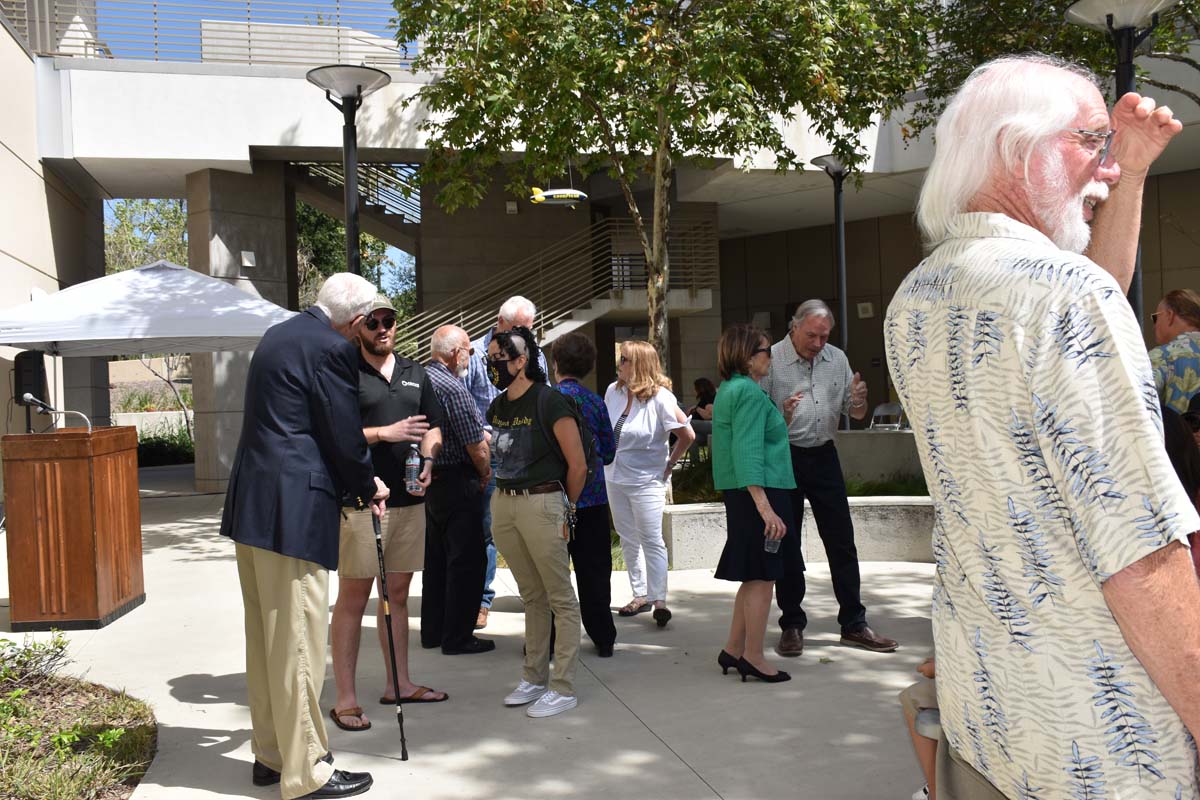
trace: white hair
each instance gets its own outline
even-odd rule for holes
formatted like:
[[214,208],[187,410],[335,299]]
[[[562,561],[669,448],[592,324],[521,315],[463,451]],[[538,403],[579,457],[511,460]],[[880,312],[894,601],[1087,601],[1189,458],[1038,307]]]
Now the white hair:
[[461,342],[467,338],[467,333],[462,328],[451,325],[446,325],[436,329],[431,339],[431,352],[434,357],[443,356],[448,356],[461,346]]
[[499,317],[511,325],[526,319],[530,325],[536,317],[536,306],[525,297],[517,295],[511,297],[502,304],[499,310]]
[[810,299],[800,304],[794,313],[792,319],[789,324],[789,330],[795,326],[801,324],[807,317],[823,317],[829,319],[831,326],[836,324],[833,313],[829,306],[820,299]]
[[935,134],[935,154],[924,180],[916,210],[916,219],[930,248],[947,238],[951,218],[964,212],[986,184],[1024,169],[1028,181],[1028,164],[1037,150],[1069,126],[1079,113],[1081,80],[1099,88],[1097,76],[1071,63],[1044,54],[1034,53],[997,58],[976,68],[947,105],[938,122]]
[[377,288],[361,276],[346,272],[330,275],[320,287],[315,305],[327,314],[334,325],[344,325],[350,322],[357,316],[367,314],[378,293]]

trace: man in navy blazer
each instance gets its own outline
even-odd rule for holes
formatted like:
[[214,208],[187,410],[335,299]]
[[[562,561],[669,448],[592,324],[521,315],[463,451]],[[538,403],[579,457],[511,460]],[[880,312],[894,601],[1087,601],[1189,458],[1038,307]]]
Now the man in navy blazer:
[[228,487],[220,534],[233,537],[245,609],[247,680],[255,760],[252,776],[255,785],[280,784],[282,798],[343,797],[364,793],[371,785],[371,775],[334,770],[318,701],[324,680],[328,619],[328,570],[336,569],[338,560],[340,499],[344,492],[380,515],[389,491],[374,474],[358,410],[357,331],[376,296],[377,288],[359,276],[341,272],[324,281],[314,307],[268,330],[254,353],[247,380],[243,428]]

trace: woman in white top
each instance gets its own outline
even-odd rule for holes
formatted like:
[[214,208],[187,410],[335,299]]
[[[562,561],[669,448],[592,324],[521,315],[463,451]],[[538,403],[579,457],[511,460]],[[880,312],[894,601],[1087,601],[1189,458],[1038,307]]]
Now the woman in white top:
[[[657,352],[647,342],[627,341],[622,344],[616,382],[608,387],[604,399],[614,429],[616,452],[613,462],[605,467],[605,478],[613,521],[619,535],[634,598],[618,612],[622,616],[630,616],[653,609],[653,617],[659,627],[664,627],[672,616],[666,605],[667,577],[667,555],[661,531],[666,482],[676,462],[693,442],[695,435],[670,389],[670,380],[663,374]],[[669,452],[668,441],[672,432],[676,437],[674,449]]]

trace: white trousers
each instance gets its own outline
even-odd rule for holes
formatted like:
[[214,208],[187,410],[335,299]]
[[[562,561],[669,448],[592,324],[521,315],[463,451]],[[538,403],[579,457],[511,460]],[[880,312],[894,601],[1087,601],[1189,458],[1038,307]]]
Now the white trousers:
[[659,479],[638,486],[609,483],[606,486],[613,522],[621,539],[624,558],[634,597],[645,597],[650,601],[666,600],[668,558],[662,534],[662,518],[665,501],[665,483]]

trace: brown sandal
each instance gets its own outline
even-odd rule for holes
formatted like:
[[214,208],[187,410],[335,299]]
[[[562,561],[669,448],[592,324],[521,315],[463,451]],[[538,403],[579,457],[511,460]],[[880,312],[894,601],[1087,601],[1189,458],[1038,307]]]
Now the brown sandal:
[[[449,694],[444,692],[423,686],[418,686],[412,694],[401,697],[400,704],[423,704],[444,702],[449,699]],[[392,706],[396,705],[395,699],[381,696],[379,700],[380,705]],[[441,694],[441,697],[429,697],[433,694]]]
[[[336,726],[343,730],[351,732],[359,732],[369,730],[372,725],[370,721],[364,717],[364,713],[362,707],[353,707],[339,711],[334,708],[330,709],[329,715]],[[365,724],[358,726],[354,726],[348,725],[341,720],[345,717],[356,717]]]
[[653,602],[643,598],[639,604],[637,597],[623,607],[618,610],[618,615],[622,617],[631,617],[641,613],[648,612],[653,609]]

